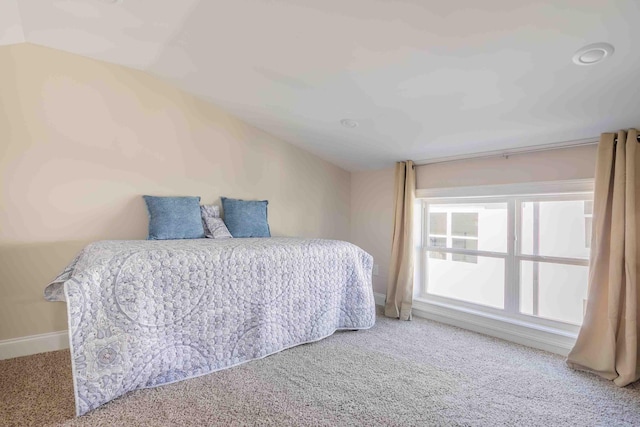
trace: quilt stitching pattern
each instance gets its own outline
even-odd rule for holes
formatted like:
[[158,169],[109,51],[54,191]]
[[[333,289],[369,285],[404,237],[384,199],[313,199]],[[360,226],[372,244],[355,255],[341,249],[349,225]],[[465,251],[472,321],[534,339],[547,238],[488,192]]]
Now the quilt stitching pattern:
[[321,339],[340,329],[367,329],[375,323],[375,306],[371,283],[372,257],[360,248],[347,242],[319,239],[265,238],[213,240],[207,239],[160,241],[103,241],[88,245],[68,267],[45,290],[46,300],[67,302],[77,415],[80,415],[132,390],[156,386],[194,377],[263,357],[293,346]]

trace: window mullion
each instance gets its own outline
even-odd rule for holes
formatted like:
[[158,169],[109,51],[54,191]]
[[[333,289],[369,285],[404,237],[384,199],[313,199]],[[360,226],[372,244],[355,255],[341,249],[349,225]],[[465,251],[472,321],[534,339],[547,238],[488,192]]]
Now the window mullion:
[[566,265],[587,266],[589,265],[589,260],[581,258],[570,258],[547,256],[539,256],[531,255],[521,254],[517,256],[518,260],[523,261],[527,261],[545,263],[562,264]]
[[422,212],[423,217],[422,220],[422,239],[421,262],[421,275],[422,291],[423,295],[427,295],[428,285],[428,256],[426,247],[429,241],[429,204],[427,201],[423,201]]
[[427,249],[423,246],[420,251],[420,276],[421,289],[420,293],[423,295],[427,295],[428,283],[428,276],[427,272],[428,264],[427,266],[428,260],[428,253]]
[[468,255],[475,255],[479,256],[497,258],[502,258],[506,260],[507,254],[503,252],[497,252],[468,249],[447,248],[443,247],[426,245],[426,250],[433,252],[446,253]]
[[509,198],[507,205],[507,228],[508,226],[507,237],[508,241],[507,248],[507,258],[505,264],[505,311],[512,313],[519,313],[519,288],[518,267],[515,255],[519,243],[520,217],[518,214],[518,203],[515,198]]

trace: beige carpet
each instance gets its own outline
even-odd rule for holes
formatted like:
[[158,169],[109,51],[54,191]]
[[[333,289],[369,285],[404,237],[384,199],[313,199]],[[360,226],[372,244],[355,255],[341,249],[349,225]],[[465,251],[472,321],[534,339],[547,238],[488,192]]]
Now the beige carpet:
[[62,351],[0,361],[0,425],[57,425],[98,426],[129,425],[288,425],[331,426],[342,425],[415,426],[434,425],[497,426],[625,426],[640,425],[640,384],[620,389],[607,381],[568,369],[561,357],[422,319],[400,322],[378,317],[378,324],[370,331],[340,332],[320,342],[298,347],[238,367],[170,385],[131,393],[79,418],[75,419],[69,353]]

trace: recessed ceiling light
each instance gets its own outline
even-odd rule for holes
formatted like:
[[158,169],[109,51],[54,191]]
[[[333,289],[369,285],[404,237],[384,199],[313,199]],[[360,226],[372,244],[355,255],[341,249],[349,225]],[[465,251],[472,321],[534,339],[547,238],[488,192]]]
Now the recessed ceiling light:
[[602,61],[614,53],[614,48],[611,44],[605,43],[596,43],[584,47],[576,52],[573,57],[573,62],[578,65],[593,65]]
[[359,126],[359,124],[357,121],[350,119],[342,119],[340,122],[343,127],[350,128],[355,128]]

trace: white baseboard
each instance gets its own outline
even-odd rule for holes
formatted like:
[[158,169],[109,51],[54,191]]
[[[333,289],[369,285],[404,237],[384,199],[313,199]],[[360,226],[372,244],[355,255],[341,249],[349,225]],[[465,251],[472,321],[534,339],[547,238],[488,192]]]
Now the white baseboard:
[[[498,338],[565,356],[569,353],[575,342],[575,336],[562,331],[554,331],[542,328],[534,328],[511,323],[474,312],[464,311],[420,300],[414,300],[412,312],[413,316],[429,319]],[[374,292],[376,304],[384,306],[385,295]]]
[[0,341],[0,360],[30,355],[40,353],[65,349],[69,347],[68,331],[67,330],[50,333],[35,335]]
[[374,297],[376,305],[380,306],[384,306],[385,305],[386,295],[380,293],[374,292]]

